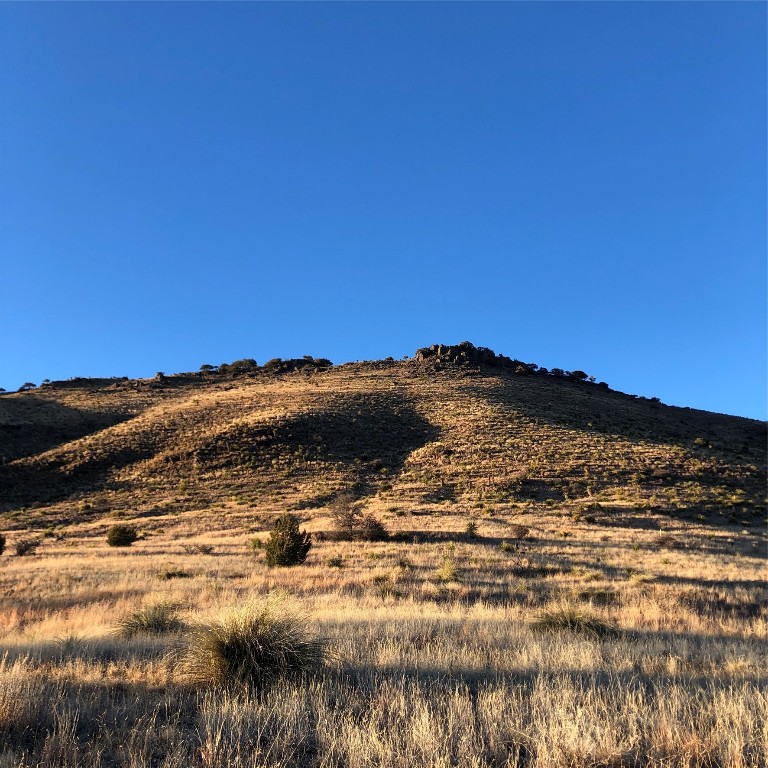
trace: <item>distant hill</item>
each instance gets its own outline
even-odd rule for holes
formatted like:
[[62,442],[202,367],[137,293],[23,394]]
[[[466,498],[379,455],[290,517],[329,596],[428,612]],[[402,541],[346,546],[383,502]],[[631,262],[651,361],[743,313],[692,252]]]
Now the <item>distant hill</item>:
[[766,482],[766,424],[760,421],[671,406],[614,391],[580,371],[547,370],[465,343],[419,349],[413,359],[353,363],[337,366],[324,359],[273,360],[262,366],[248,359],[194,373],[156,376],[152,379],[76,379],[0,395],[0,510],[13,525],[72,522],[122,513],[159,515],[212,508],[223,512],[232,504],[261,508],[321,509],[342,490],[381,506],[420,505],[436,509],[486,508],[509,511],[558,506],[600,516],[649,512],[688,517],[716,525],[764,515]]

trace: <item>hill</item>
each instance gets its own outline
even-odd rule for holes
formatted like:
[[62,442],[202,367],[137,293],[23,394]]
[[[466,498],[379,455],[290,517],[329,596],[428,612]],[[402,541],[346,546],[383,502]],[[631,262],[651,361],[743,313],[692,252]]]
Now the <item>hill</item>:
[[713,524],[754,524],[763,517],[766,478],[766,424],[759,421],[671,406],[618,392],[580,372],[550,371],[465,343],[454,346],[437,345],[417,351],[415,358],[334,365],[324,359],[274,360],[260,367],[250,359],[194,373],[158,376],[153,379],[76,379],[0,396],[0,509],[13,526],[68,524],[118,515],[158,516],[213,509],[235,517],[247,510],[323,510],[339,492],[351,492],[376,512],[416,506],[427,511],[507,513],[558,510],[614,521],[623,515],[670,516]]
[[[481,768],[670,768],[760,768],[767,764],[765,658],[768,618],[765,582],[765,423],[671,406],[609,390],[582,372],[549,371],[462,343],[419,350],[413,358],[332,366],[323,359],[243,361],[201,371],[142,380],[98,379],[57,382],[0,397],[0,500],[0,764],[11,766],[270,766],[274,768],[352,768],[466,765]],[[315,636],[330,654],[301,676],[276,668],[274,686],[255,691],[237,676],[274,656],[261,653],[265,616],[277,620],[281,660]],[[300,520],[304,563],[273,568],[267,558],[276,517],[290,509]],[[364,517],[350,539],[334,525],[356,497]],[[135,527],[129,547],[110,547],[117,521]],[[193,671],[179,652],[199,650]]]

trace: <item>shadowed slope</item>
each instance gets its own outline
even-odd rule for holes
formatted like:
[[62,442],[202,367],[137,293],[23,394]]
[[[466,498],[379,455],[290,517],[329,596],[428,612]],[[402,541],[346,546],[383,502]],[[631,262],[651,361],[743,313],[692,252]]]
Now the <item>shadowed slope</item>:
[[102,410],[97,407],[81,408],[71,406],[54,398],[31,392],[0,398],[0,463],[34,455],[109,427],[131,418],[131,414],[109,408]]

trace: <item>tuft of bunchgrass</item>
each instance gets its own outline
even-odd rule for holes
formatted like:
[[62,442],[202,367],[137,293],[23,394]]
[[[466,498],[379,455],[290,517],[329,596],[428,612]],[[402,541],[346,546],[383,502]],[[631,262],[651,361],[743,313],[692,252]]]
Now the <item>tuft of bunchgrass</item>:
[[620,636],[620,630],[614,625],[581,608],[565,604],[549,607],[539,612],[530,624],[531,628],[536,631],[549,633],[568,632],[584,635],[591,638],[616,638]]
[[320,668],[327,655],[326,641],[318,637],[311,627],[307,616],[286,605],[283,596],[272,596],[261,603],[250,602],[238,607],[226,610],[215,620],[192,628],[177,653],[177,665],[182,676],[191,683],[233,689],[264,689],[279,678],[310,673]]
[[186,629],[186,625],[178,616],[179,604],[171,602],[158,602],[138,608],[128,613],[117,622],[116,634],[124,638],[131,638],[138,635],[156,635],[177,634]]

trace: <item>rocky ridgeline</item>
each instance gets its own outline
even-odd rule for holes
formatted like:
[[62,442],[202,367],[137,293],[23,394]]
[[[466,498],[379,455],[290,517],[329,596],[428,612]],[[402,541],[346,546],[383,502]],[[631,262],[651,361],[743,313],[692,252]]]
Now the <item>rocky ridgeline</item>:
[[[197,372],[166,374],[159,372],[151,379],[130,380],[126,377],[98,378],[73,378],[67,381],[44,381],[40,388],[60,389],[73,388],[153,388],[184,385],[201,379],[234,378],[286,374],[300,371],[306,373],[327,370],[335,365],[328,358],[316,358],[309,355],[300,358],[288,359],[274,358],[260,366],[252,357],[218,365],[203,364]],[[568,371],[557,368],[549,369],[496,353],[489,348],[476,346],[467,340],[455,345],[436,344],[416,350],[413,360],[432,371],[439,371],[448,366],[475,369],[482,365],[507,369],[519,375],[547,375],[577,381],[595,383],[595,378],[580,370]],[[396,364],[392,357],[381,360],[345,365],[363,365],[369,368],[384,368]],[[35,383],[27,382],[18,391],[27,391],[37,389]],[[607,389],[607,384],[599,381],[598,385]]]
[[415,355],[416,361],[437,365],[443,365],[447,364],[464,366],[471,365],[486,365],[511,368],[520,374],[528,374],[540,371],[539,366],[527,363],[498,354],[488,348],[475,346],[467,340],[456,345],[433,344],[429,347],[418,349]]
[[[528,375],[532,374],[547,375],[577,381],[595,383],[595,378],[580,370],[568,371],[558,368],[548,369],[533,363],[528,363],[499,354],[488,348],[474,346],[471,342],[465,341],[455,345],[434,344],[417,350],[415,356],[416,361],[429,366],[438,371],[447,365],[467,367],[476,367],[482,365],[507,368],[520,375]],[[597,386],[608,388],[606,382],[598,382]]]

